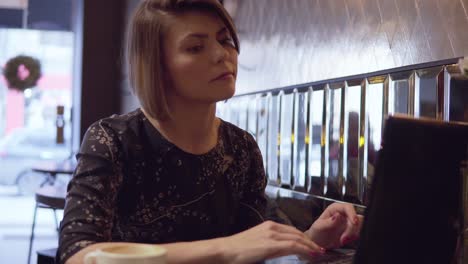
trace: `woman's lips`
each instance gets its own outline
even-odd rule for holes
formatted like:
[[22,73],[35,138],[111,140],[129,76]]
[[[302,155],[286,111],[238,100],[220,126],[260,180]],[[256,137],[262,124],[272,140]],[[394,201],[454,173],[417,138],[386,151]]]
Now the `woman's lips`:
[[213,79],[212,81],[225,80],[229,80],[234,79],[234,74],[231,72],[227,72],[225,73],[224,73]]

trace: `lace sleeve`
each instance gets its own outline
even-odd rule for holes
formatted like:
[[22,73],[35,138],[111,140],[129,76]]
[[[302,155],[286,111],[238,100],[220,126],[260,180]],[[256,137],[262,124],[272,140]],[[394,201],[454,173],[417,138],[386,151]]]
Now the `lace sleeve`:
[[111,231],[117,193],[122,180],[122,176],[120,162],[120,154],[118,138],[114,132],[104,122],[100,121],[91,126],[86,133],[80,150],[77,156],[78,162],[76,170],[73,177],[68,186],[68,192],[64,212],[64,216],[60,227],[59,246],[57,253],[57,263],[64,263],[71,256],[83,248],[93,243],[110,241],[111,237]]

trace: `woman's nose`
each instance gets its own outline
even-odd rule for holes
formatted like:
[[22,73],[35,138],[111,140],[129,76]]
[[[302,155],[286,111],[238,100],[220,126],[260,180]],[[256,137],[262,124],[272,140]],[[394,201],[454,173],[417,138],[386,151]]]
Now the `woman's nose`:
[[216,63],[224,62],[228,55],[228,50],[221,44],[220,43],[216,43],[214,47],[213,54],[213,62]]

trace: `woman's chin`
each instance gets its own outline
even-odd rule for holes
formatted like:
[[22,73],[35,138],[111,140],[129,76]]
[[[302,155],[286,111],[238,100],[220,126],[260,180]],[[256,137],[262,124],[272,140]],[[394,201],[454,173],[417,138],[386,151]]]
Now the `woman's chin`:
[[222,101],[229,99],[234,96],[235,92],[235,87],[230,87],[225,89],[224,89],[218,93],[217,92],[216,100],[217,102]]

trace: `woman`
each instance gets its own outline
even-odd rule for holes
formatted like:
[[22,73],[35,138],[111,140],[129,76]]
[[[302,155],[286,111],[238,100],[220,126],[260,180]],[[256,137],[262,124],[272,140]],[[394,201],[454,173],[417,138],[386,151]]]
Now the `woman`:
[[142,105],[141,109],[122,116],[114,116],[98,121],[88,129],[77,157],[78,166],[68,188],[67,202],[61,227],[57,259],[59,263],[81,263],[86,252],[115,243],[161,243],[168,251],[168,263],[250,263],[282,255],[297,254],[309,257],[323,253],[325,249],[339,246],[357,237],[360,221],[351,205],[333,204],[327,208],[318,220],[304,234],[293,227],[265,220],[266,200],[264,194],[266,180],[260,152],[254,138],[244,131],[215,117],[216,102],[230,98],[234,94],[239,46],[237,35],[231,19],[217,0],[144,0],[138,7],[132,19],[128,39],[128,58],[131,82]]

